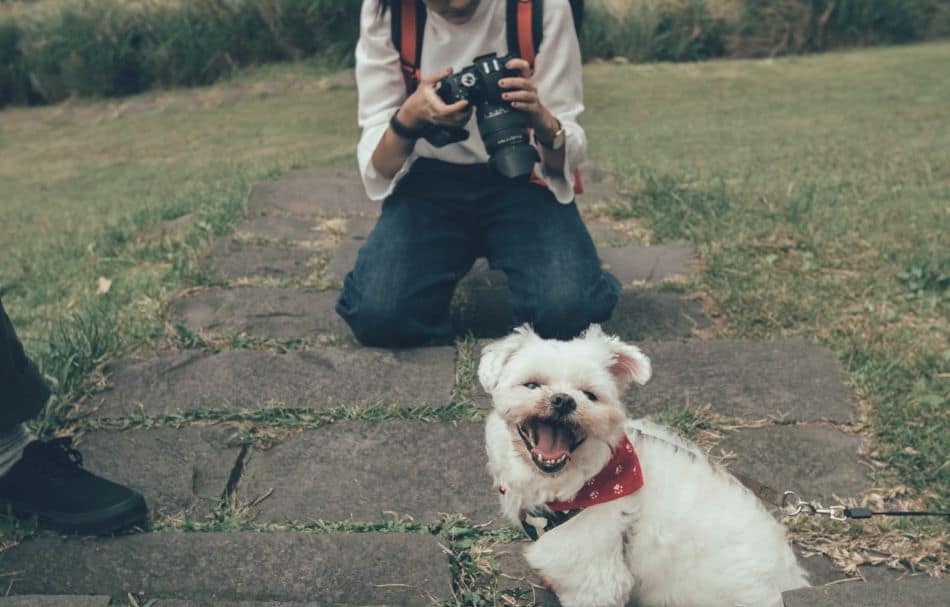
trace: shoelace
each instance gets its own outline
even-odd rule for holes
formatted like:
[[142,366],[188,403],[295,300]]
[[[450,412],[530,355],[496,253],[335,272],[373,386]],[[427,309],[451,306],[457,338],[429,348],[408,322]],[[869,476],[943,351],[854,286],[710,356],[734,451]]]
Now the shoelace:
[[63,472],[72,472],[82,467],[83,460],[81,453],[72,447],[72,437],[61,437],[49,441],[36,443],[32,448],[33,454],[40,466],[52,473]]

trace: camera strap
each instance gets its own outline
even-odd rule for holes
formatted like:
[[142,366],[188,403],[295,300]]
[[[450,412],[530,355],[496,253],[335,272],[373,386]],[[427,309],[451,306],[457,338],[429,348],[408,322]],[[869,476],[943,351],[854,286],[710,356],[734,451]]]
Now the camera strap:
[[391,5],[391,39],[400,56],[400,63],[408,94],[412,95],[421,79],[421,72],[420,68],[423,37],[427,15],[426,8],[422,0],[394,0]]

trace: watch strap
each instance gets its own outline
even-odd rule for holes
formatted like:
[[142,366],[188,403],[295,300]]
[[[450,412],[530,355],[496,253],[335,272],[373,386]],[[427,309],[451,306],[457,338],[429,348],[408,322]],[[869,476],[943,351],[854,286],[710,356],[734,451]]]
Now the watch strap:
[[564,145],[566,135],[564,126],[559,120],[555,119],[558,125],[558,129],[555,132],[551,141],[547,142],[535,139],[545,148],[554,151],[561,149]]
[[426,128],[422,127],[413,129],[398,120],[398,110],[392,114],[389,124],[393,131],[400,137],[410,140],[415,140],[424,136],[427,130]]

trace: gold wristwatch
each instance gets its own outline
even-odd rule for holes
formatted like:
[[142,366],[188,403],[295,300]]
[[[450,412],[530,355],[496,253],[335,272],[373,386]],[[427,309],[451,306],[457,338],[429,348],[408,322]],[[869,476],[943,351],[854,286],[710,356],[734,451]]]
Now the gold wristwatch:
[[566,138],[565,129],[559,120],[555,119],[558,125],[558,127],[553,136],[552,142],[548,143],[536,138],[537,141],[545,148],[553,151],[557,151],[564,147]]

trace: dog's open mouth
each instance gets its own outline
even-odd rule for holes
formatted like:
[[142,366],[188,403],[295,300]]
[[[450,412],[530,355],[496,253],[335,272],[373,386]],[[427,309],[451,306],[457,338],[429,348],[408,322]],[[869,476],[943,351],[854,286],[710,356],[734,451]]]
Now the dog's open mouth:
[[552,473],[559,471],[567,464],[573,451],[582,444],[586,438],[580,428],[569,422],[551,418],[533,417],[518,425],[517,430],[529,453],[534,464],[543,472]]

